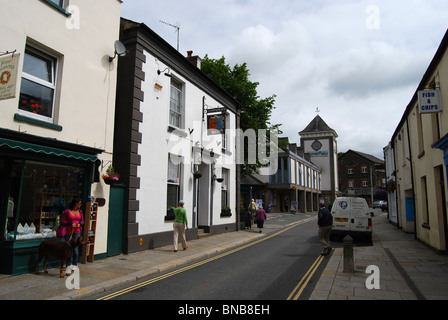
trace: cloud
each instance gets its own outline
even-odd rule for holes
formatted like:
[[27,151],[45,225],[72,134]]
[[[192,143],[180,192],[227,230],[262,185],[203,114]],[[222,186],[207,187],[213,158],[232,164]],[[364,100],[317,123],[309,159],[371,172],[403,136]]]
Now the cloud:
[[[352,149],[368,153],[382,158],[382,148],[386,146],[433,56],[448,26],[448,1],[430,0],[340,0],[336,1],[316,0],[227,0],[214,1],[194,0],[187,1],[167,0],[150,3],[146,0],[126,0],[122,5],[123,17],[144,22],[175,48],[176,35],[173,29],[158,22],[180,23],[180,52],[186,54],[186,50],[194,50],[195,54],[217,58],[224,56],[230,65],[247,63],[253,81],[259,82],[258,93],[262,98],[277,94],[276,104],[271,123],[283,123],[282,129],[292,142],[299,142],[298,132],[304,129],[315,116],[315,109],[319,106],[321,117],[339,134],[338,143],[340,152]],[[369,28],[366,24],[372,18],[378,19],[377,28]],[[371,5],[374,10],[367,10]]]

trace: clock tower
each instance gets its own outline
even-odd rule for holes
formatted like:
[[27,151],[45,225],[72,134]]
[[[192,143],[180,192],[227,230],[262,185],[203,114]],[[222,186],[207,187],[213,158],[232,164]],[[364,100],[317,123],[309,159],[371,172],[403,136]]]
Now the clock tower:
[[321,186],[322,196],[319,202],[323,202],[327,205],[332,204],[339,194],[338,185],[338,173],[337,150],[337,133],[333,129],[329,127],[321,117],[318,114],[305,129],[299,132],[301,147],[304,153],[308,153],[310,156],[311,162],[318,166],[322,171],[320,186]]

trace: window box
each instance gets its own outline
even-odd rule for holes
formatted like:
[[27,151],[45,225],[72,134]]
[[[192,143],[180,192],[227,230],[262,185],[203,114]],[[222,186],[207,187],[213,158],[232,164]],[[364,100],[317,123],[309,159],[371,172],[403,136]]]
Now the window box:
[[221,210],[221,212],[220,216],[223,217],[228,217],[232,216],[231,209],[227,207],[223,207]]
[[168,208],[167,211],[167,213],[165,217],[165,221],[171,221],[175,220],[175,217],[174,208]]

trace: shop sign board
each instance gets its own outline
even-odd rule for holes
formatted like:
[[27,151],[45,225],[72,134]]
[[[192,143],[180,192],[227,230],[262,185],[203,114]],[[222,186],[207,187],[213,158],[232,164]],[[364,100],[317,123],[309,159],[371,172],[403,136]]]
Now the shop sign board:
[[421,114],[430,113],[434,113],[441,112],[442,110],[441,95],[439,90],[422,90],[418,92],[419,111]]
[[4,100],[8,99],[15,98],[16,92],[16,83],[19,58],[20,54],[14,54],[10,56],[0,57],[0,100]]

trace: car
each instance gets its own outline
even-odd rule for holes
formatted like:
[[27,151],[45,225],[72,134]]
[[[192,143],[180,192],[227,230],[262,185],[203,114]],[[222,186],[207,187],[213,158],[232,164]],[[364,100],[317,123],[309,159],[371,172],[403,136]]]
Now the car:
[[374,201],[372,204],[372,208],[381,208],[381,206],[386,202],[381,200],[379,201]]
[[383,202],[382,206],[381,204],[381,209],[383,212],[388,210],[388,206],[387,202]]

